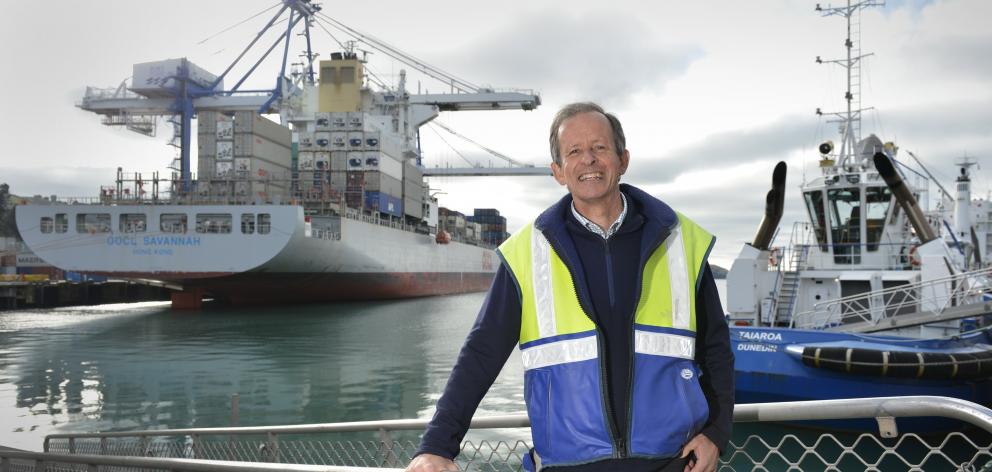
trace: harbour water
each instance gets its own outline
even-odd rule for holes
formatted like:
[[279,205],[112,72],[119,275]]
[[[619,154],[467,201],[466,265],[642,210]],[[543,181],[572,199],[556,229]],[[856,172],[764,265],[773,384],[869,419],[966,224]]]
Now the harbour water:
[[[233,422],[232,395],[238,394],[237,423],[245,426],[429,417],[464,338],[472,324],[485,295],[477,294],[383,302],[253,308],[210,306],[196,312],[173,312],[167,303],[153,303],[1,312],[0,317],[0,445],[38,450],[48,433],[227,426]],[[515,353],[478,411],[479,415],[522,412],[522,369]]]
[[[484,293],[397,301],[253,308],[206,305],[202,311],[175,312],[165,303],[152,303],[0,312],[0,445],[40,451],[46,433],[203,427],[273,425],[429,417],[463,341],[485,297]],[[476,414],[491,415],[523,412],[522,367],[515,351]],[[820,434],[779,426],[738,424],[733,440],[744,445],[748,434],[758,433],[773,446],[784,440],[781,450],[795,457],[805,456],[792,437],[814,444]],[[530,440],[527,429],[474,432],[470,439]],[[753,439],[748,445],[750,457],[763,457],[769,449]],[[772,454],[767,462],[773,470],[789,468]],[[417,434],[410,432],[395,439],[417,441]],[[823,466],[812,454],[812,458],[811,471]],[[238,395],[237,413],[232,412],[232,396]],[[725,281],[718,280],[721,297],[725,298]],[[958,448],[964,458],[973,450]],[[881,470],[904,470],[899,464]],[[748,470],[750,461],[733,469]],[[860,461],[848,465],[863,468]],[[838,438],[853,442],[854,436]]]

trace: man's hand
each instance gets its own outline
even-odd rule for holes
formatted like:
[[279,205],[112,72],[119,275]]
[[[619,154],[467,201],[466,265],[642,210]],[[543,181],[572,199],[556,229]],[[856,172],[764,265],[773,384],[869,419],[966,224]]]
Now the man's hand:
[[709,438],[702,434],[696,434],[683,448],[680,458],[685,458],[692,452],[695,457],[690,459],[684,469],[684,472],[714,472],[718,464],[719,450]]
[[460,470],[454,462],[444,457],[425,453],[419,455],[414,458],[405,470],[408,472],[452,472]]

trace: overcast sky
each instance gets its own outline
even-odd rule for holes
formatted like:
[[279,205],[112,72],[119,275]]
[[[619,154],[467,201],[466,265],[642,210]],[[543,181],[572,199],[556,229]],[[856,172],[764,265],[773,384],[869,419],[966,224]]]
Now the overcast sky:
[[[623,121],[633,162],[624,180],[642,187],[701,223],[719,237],[712,260],[727,267],[759,225],[774,163],[783,159],[790,165],[783,235],[802,214],[798,185],[818,174],[816,144],[836,137],[836,126],[813,114],[815,109],[842,110],[845,75],[839,66],[815,64],[814,57],[842,58],[845,23],[841,17],[823,18],[814,11],[815,1],[788,0],[681,2],[634,1],[610,2],[561,1],[481,3],[448,0],[425,2],[382,0],[375,2],[327,2],[323,12],[356,29],[375,36],[431,64],[476,84],[538,90],[544,104],[536,111],[443,113],[440,120],[475,140],[524,162],[547,164],[547,128],[556,109],[577,99],[598,101]],[[1,114],[0,179],[20,195],[96,196],[100,185],[112,184],[116,167],[147,173],[165,168],[176,154],[166,143],[172,131],[161,123],[155,139],[101,126],[98,117],[75,108],[86,86],[112,87],[129,77],[133,63],[185,56],[211,72],[222,72],[271,15],[267,13],[213,38],[214,34],[276,4],[273,0],[231,0],[155,2],[53,0],[40,12],[33,2],[6,2],[0,20],[5,113]],[[876,107],[865,115],[862,129],[915,154],[947,185],[956,173],[952,159],[968,154],[986,166],[992,153],[992,39],[992,3],[985,0],[901,1],[865,11],[861,19],[863,51],[875,53],[863,62],[863,105]],[[514,230],[565,193],[550,177],[431,179],[443,205],[469,213],[473,207],[499,207]],[[428,166],[465,164],[430,128],[422,131]],[[369,66],[384,81],[395,82],[405,66],[373,51]],[[275,81],[275,61],[269,61],[245,84],[251,88],[270,87]],[[325,58],[339,47],[322,29],[314,29],[315,48]],[[409,71],[409,88],[442,91],[445,86]],[[443,137],[469,159],[483,159],[482,153],[447,134]],[[986,197],[991,185],[984,168],[976,172],[975,192]]]

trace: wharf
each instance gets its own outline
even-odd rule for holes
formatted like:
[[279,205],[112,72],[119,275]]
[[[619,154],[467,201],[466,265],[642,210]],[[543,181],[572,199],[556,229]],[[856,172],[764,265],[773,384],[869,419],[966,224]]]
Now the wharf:
[[89,281],[77,282],[44,280],[46,281],[0,281],[0,310],[7,310],[27,308],[39,308],[116,303],[125,303],[145,301],[166,301],[170,299],[171,289],[160,285],[123,280]]

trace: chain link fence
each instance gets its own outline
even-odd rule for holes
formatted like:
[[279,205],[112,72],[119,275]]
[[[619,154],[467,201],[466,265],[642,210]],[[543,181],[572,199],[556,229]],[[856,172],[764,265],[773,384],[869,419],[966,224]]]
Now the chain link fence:
[[[739,405],[735,411],[736,434],[722,456],[718,469],[722,472],[753,471],[931,471],[992,472],[992,410],[961,400],[939,397],[892,397],[884,398]],[[198,459],[260,464],[301,465],[401,469],[411,460],[418,447],[417,434],[423,430],[426,420],[391,421],[271,427],[222,428],[70,435],[60,434],[46,437],[45,451],[52,454]],[[527,437],[526,430],[516,429],[528,426],[526,416],[477,418],[472,425],[472,433],[501,429],[510,433],[496,436],[468,436],[456,461],[462,471],[499,472],[521,470],[522,457],[530,449],[527,441],[507,438]],[[775,426],[768,422],[873,417],[888,425],[877,432],[852,434]],[[938,434],[897,433],[895,417],[942,417],[964,421],[960,425],[969,429]],[[136,468],[95,467],[79,472],[134,472]],[[0,471],[21,472],[20,468]]]

